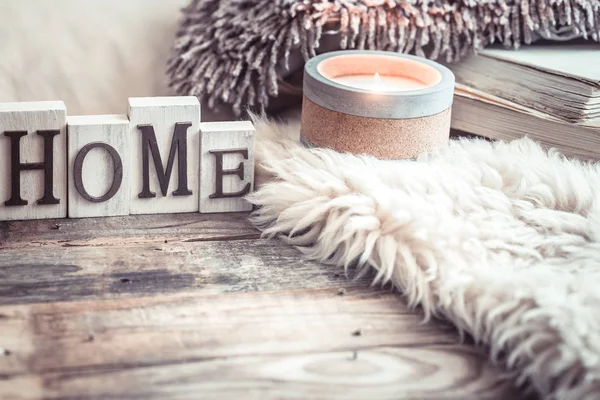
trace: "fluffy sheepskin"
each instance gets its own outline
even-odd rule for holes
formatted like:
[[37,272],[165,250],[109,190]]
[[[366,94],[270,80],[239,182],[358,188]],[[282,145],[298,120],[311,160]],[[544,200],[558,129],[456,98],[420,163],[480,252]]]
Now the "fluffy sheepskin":
[[251,220],[269,236],[277,236],[319,261],[358,271],[374,268],[377,272],[374,283],[392,282],[406,297],[411,306],[421,305],[427,316],[445,318],[489,349],[490,357],[518,375],[518,383],[530,385],[546,399],[598,399],[600,393],[600,166],[567,159],[553,151],[547,152],[527,138],[508,143],[479,140],[457,140],[435,154],[422,157],[416,161],[385,161],[320,149],[306,149],[299,144],[299,125],[277,125],[257,120],[257,191],[249,198],[258,207]]

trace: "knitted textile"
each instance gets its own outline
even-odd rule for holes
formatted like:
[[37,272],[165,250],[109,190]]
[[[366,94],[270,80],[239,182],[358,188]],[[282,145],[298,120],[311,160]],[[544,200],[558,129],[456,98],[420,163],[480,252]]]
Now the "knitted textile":
[[267,108],[270,99],[286,92],[290,93],[285,82],[294,72],[302,71],[303,62],[321,52],[342,49],[375,49],[417,54],[433,59],[457,60],[469,52],[497,42],[509,47],[530,43],[538,38],[559,39],[572,36],[600,40],[600,0],[297,0],[194,0],[183,11],[180,27],[167,68],[170,84],[178,95],[195,95],[212,107],[222,102],[232,105],[238,115],[244,106],[255,108]]

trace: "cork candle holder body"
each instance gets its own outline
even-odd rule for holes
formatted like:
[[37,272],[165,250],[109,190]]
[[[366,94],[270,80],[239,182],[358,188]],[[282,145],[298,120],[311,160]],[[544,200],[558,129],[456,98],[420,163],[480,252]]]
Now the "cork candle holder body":
[[[353,50],[326,53],[309,60],[304,71],[304,92],[302,112],[302,139],[309,145],[330,148],[340,152],[348,152],[356,154],[367,154],[384,159],[412,158],[422,153],[434,150],[447,143],[449,138],[451,110],[454,87],[454,77],[451,71],[439,64],[423,58],[390,52]],[[391,90],[387,87],[363,88],[350,86],[338,82],[337,78],[347,76],[363,76],[376,74],[388,77],[405,77],[419,83],[419,87],[406,90]]]

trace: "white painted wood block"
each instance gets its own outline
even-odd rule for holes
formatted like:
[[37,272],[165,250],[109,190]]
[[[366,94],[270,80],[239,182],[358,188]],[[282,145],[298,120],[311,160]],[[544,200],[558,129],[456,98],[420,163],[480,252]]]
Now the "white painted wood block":
[[200,124],[200,212],[205,213],[251,211],[253,206],[242,198],[254,189],[254,139],[255,129],[250,121],[236,121],[234,122],[208,122]]
[[0,220],[11,220],[57,218],[67,217],[67,168],[66,145],[66,107],[62,101],[6,103],[0,104]]
[[129,215],[130,193],[129,183],[131,150],[130,145],[131,138],[129,120],[126,115],[96,115],[92,116],[68,116],[67,121],[68,138],[69,196],[68,214],[70,218],[95,217],[125,215]]
[[131,141],[130,214],[146,214],[192,212],[197,212],[199,207],[199,139],[200,105],[197,98],[192,96],[172,97],[129,98],[129,112]]

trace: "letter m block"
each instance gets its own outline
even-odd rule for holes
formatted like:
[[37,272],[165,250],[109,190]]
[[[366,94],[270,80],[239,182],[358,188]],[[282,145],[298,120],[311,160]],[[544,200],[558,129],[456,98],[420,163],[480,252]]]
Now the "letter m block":
[[199,208],[199,139],[200,105],[196,97],[191,96],[173,97],[129,98],[129,113],[131,136],[130,214],[145,214],[197,212]]
[[45,101],[39,102],[0,103],[0,220],[15,220],[57,218],[65,218],[67,214],[67,168],[66,145],[66,107],[62,101]]

